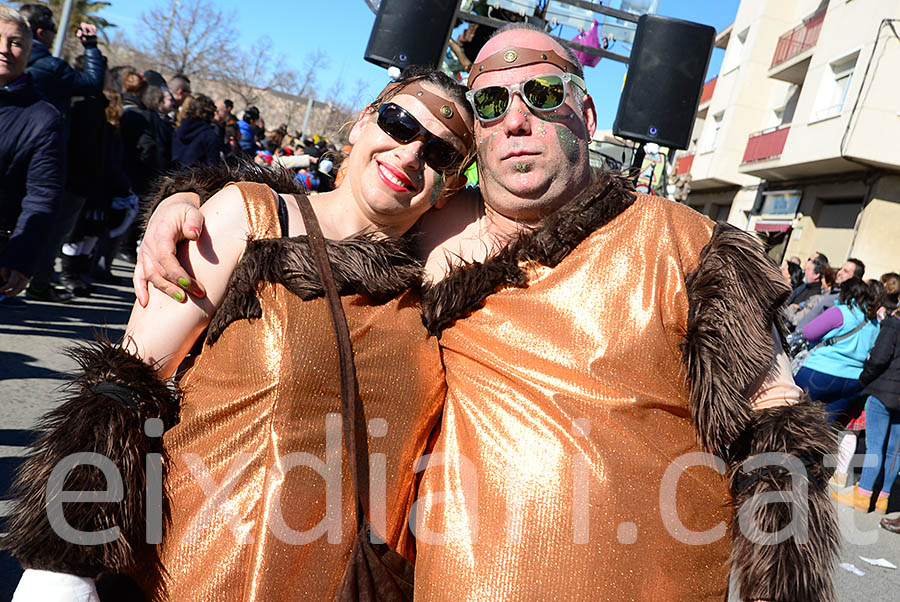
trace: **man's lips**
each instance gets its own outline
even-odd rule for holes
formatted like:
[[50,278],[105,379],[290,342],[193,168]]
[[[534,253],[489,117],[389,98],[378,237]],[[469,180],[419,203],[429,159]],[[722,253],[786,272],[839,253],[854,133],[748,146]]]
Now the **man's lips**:
[[415,190],[415,186],[405,173],[389,164],[376,161],[379,175],[384,182],[393,190],[400,192],[410,192]]
[[519,150],[508,151],[508,152],[501,156],[501,161],[510,159],[525,158],[538,155],[541,153],[539,151],[535,151],[519,149]]

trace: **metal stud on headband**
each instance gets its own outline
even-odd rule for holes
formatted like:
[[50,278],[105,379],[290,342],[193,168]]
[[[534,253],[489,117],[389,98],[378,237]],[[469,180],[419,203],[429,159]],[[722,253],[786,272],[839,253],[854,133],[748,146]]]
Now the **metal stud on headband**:
[[548,63],[556,66],[566,73],[578,75],[580,69],[568,59],[561,56],[552,50],[540,50],[511,46],[499,51],[472,65],[468,81],[468,87],[473,90],[475,81],[481,74],[493,71],[502,70],[539,63]]
[[473,143],[471,126],[467,124],[464,118],[465,113],[453,101],[446,99],[423,88],[418,79],[413,81],[389,84],[378,97],[382,97],[389,93],[393,96],[399,94],[407,94],[415,97],[423,103],[429,111],[437,118],[454,134],[462,141],[466,149],[470,149]]

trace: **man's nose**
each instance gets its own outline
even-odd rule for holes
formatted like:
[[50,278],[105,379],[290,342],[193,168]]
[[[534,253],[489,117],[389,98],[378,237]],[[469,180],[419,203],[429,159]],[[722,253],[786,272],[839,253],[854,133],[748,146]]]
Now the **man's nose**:
[[531,132],[530,124],[532,115],[527,105],[518,93],[513,93],[510,101],[510,105],[503,119],[503,125],[507,132],[512,133],[527,134]]

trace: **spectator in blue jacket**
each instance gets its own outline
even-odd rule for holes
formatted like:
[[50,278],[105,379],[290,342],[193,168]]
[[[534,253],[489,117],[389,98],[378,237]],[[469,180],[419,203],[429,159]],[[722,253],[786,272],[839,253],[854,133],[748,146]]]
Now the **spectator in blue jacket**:
[[83,22],[76,33],[84,48],[84,71],[77,71],[62,59],[51,55],[51,50],[57,31],[50,8],[40,4],[24,4],[19,11],[30,25],[33,38],[33,45],[28,62],[28,70],[31,74],[38,89],[61,113],[65,120],[69,117],[71,97],[82,95],[98,96],[102,94],[105,71],[103,57],[97,46],[96,27]]
[[242,151],[248,157],[253,158],[259,149],[255,139],[254,128],[257,122],[260,118],[259,110],[254,106],[250,106],[245,111],[243,117],[238,123],[240,134],[239,144]]
[[182,168],[200,164],[214,164],[221,160],[224,143],[213,123],[216,111],[216,106],[212,99],[202,94],[195,95],[187,108],[173,139],[172,156],[175,167]]
[[[105,71],[104,59],[97,46],[96,26],[82,22],[76,33],[84,48],[83,71],[78,71],[60,58],[52,56],[50,51],[57,33],[57,27],[53,20],[53,14],[49,7],[39,4],[25,4],[19,11],[29,24],[33,37],[33,45],[28,62],[28,71],[38,89],[59,111],[63,118],[64,149],[67,144],[70,131],[71,103],[73,96],[102,96]],[[71,299],[71,291],[52,285],[55,259],[63,242],[75,228],[87,200],[84,196],[66,186],[56,221],[56,226],[44,245],[27,291],[28,297],[44,301],[63,302]],[[67,170],[68,152],[63,152],[61,158],[63,171]]]
[[0,297],[13,297],[23,290],[35,268],[39,254],[35,251],[47,244],[62,197],[64,174],[62,169],[63,125],[60,114],[49,102],[42,100],[25,69],[32,43],[31,32],[26,21],[13,9],[0,5],[0,126],[0,262]]

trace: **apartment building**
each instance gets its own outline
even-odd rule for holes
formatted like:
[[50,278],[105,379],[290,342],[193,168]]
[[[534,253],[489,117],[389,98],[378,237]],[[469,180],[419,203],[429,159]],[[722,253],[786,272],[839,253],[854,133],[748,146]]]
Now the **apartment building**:
[[771,233],[775,259],[790,256],[808,257],[815,250],[826,254],[837,266],[850,255],[866,262],[869,277],[900,269],[900,34],[900,0],[743,0],[733,24],[720,33],[715,44],[726,51],[720,72],[704,89],[690,149],[676,158],[676,171],[691,174],[688,204],[716,219],[726,220],[741,228]]

